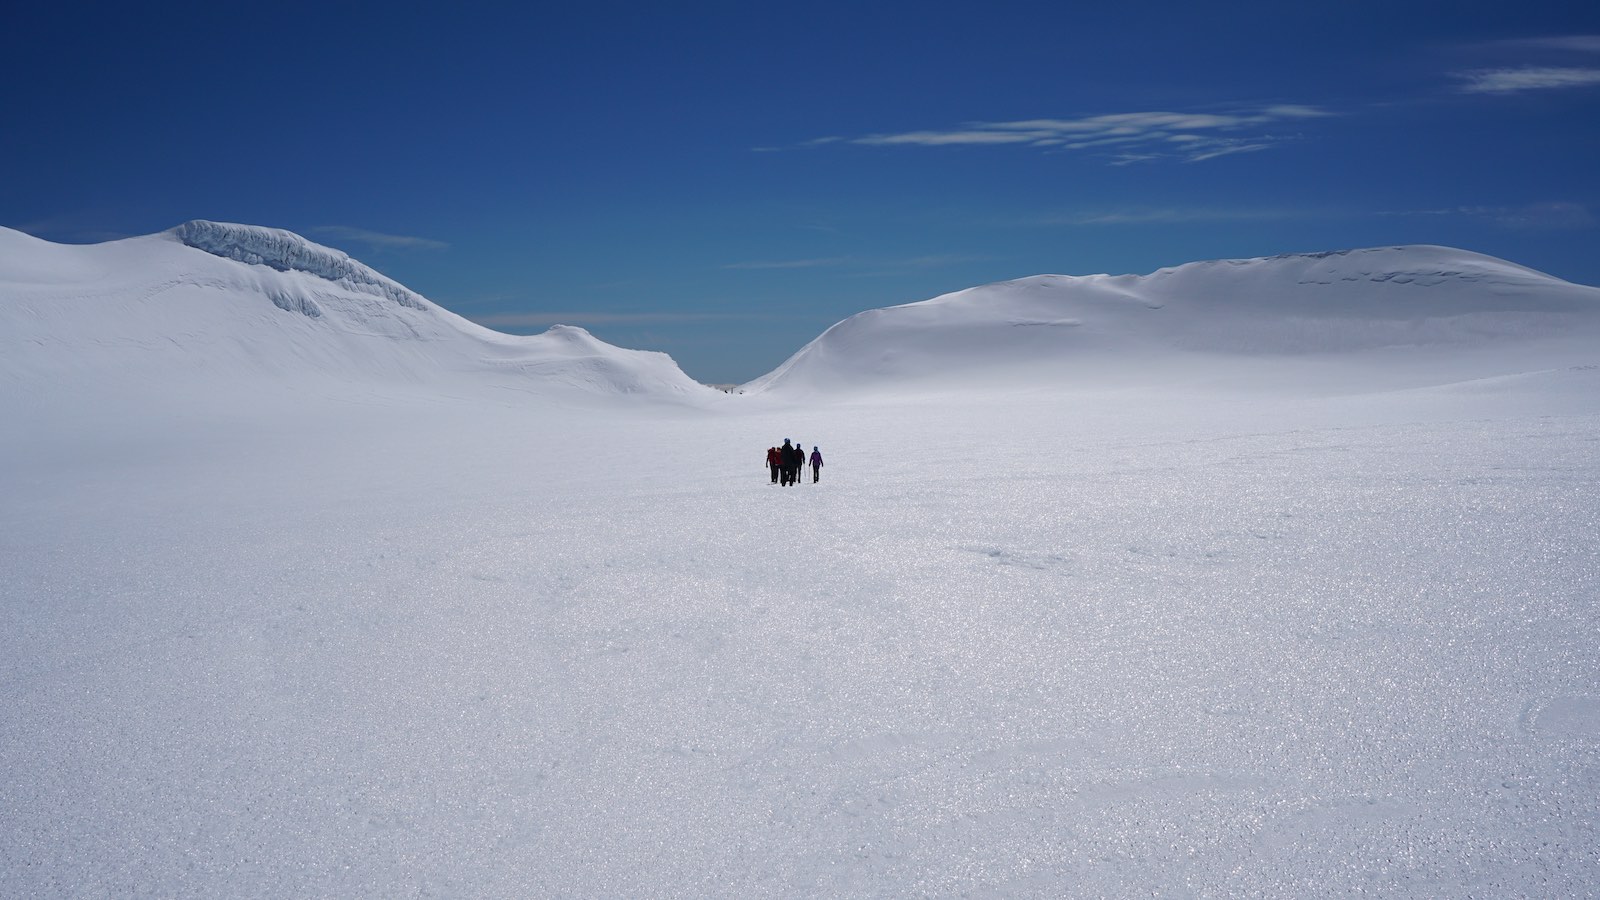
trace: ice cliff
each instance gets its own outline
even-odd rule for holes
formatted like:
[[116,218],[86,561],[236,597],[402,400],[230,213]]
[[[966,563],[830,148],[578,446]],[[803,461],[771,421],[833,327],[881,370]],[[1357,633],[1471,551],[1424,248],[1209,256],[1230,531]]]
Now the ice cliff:
[[[253,265],[264,265],[282,272],[302,272],[336,283],[347,290],[382,297],[412,309],[425,310],[430,308],[429,302],[419,295],[351,258],[343,252],[317,244],[286,230],[198,220],[192,220],[171,231],[182,244],[225,258]],[[313,315],[317,314],[313,308],[294,310]]]

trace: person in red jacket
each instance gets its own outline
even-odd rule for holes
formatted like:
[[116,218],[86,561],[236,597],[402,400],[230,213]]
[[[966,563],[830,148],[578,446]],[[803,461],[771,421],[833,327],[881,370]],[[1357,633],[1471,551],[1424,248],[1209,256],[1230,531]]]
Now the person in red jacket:
[[767,452],[766,459],[767,465],[770,470],[772,484],[777,484],[779,480],[779,471],[781,463],[781,454],[777,447],[770,447]]

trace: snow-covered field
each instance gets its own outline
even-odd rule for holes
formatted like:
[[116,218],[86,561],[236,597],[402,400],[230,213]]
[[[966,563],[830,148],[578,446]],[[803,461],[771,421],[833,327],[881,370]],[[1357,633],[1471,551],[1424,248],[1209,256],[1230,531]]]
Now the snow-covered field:
[[[1356,316],[1334,335],[1301,319],[1288,348],[1260,294],[1230,307],[1266,354],[1244,354],[1193,325],[1226,317],[1201,303],[1178,328],[1127,326],[1093,305],[1040,311],[1036,281],[978,291],[1003,309],[985,325],[958,301],[877,312],[828,334],[741,397],[697,390],[658,355],[611,349],[576,331],[521,340],[481,334],[328,263],[281,271],[161,237],[73,252],[74,268],[11,233],[0,252],[0,664],[0,896],[1325,896],[1588,896],[1600,891],[1600,366],[1595,289],[1494,281],[1453,308]],[[786,437],[823,448],[822,483],[770,486],[763,452]],[[1122,282],[1136,310],[1183,312],[1181,292]],[[1054,335],[1084,351],[1061,364]]]

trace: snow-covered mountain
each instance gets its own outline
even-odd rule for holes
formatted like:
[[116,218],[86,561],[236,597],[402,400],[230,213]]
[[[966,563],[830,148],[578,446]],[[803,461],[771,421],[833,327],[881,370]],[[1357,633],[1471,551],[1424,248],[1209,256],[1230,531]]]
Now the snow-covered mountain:
[[[744,391],[784,402],[862,392],[1065,389],[1165,384],[1392,390],[1514,376],[1600,362],[1600,292],[1483,255],[1433,245],[1191,263],[1142,275],[1039,276],[982,286],[915,303],[863,312],[835,325]],[[47,380],[55,393],[116,391],[232,402],[242,391],[260,393],[265,387],[326,394],[400,385],[455,395],[594,398],[626,396],[651,402],[718,402],[722,395],[690,379],[667,354],[614,348],[579,328],[556,326],[538,336],[508,336],[473,324],[342,253],[279,229],[194,221],[160,234],[94,245],[59,245],[0,228],[0,375],[27,395]]]
[[[345,256],[280,231],[195,223],[162,235],[82,248],[0,235],[0,897],[410,896],[527,897],[1594,896],[1600,883],[1600,642],[1600,366],[1594,366],[1596,293],[1486,258],[1430,247],[1195,265],[1138,277],[1034,278],[860,315],[832,329],[763,382],[764,396],[731,397],[690,383],[666,356],[610,348],[574,328],[518,339],[474,327]],[[786,436],[826,456],[820,480],[778,487],[762,460]]]
[[1221,371],[1259,379],[1291,362],[1389,387],[1467,380],[1595,361],[1600,343],[1600,289],[1572,284],[1489,256],[1438,246],[1409,246],[1187,264],[1144,275],[1038,276],[963,290],[921,302],[864,312],[833,326],[771,373],[745,386],[746,391],[809,395],[851,388],[1024,385],[1055,381],[1099,382],[1146,378],[1204,378]]
[[156,391],[170,383],[260,386],[264,374],[278,384],[407,383],[450,389],[462,385],[560,394],[635,395],[677,400],[714,394],[685,375],[667,355],[612,347],[580,328],[557,326],[538,336],[511,336],[485,329],[443,308],[344,254],[283,230],[194,220],[164,233],[95,245],[59,245],[0,228],[0,377],[27,384],[46,378],[55,384],[78,385],[135,380]]

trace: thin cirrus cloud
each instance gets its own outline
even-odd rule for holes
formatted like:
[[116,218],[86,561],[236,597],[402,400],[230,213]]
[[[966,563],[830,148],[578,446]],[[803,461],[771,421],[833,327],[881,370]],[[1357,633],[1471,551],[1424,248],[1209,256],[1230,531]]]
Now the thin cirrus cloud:
[[1600,53],[1600,35],[1578,34],[1512,39],[1477,45],[1471,48],[1475,52],[1502,56],[1513,54],[1521,58],[1516,65],[1486,67],[1452,73],[1461,82],[1459,89],[1462,93],[1506,95],[1534,91],[1577,88],[1600,85],[1600,67],[1596,67],[1592,58]]
[[1520,50],[1561,51],[1583,53],[1600,53],[1600,35],[1560,35],[1534,38],[1511,39],[1492,43],[1490,47]]
[[447,249],[449,245],[445,242],[419,237],[388,234],[351,226],[327,225],[311,229],[316,234],[334,240],[361,244],[376,250],[438,250]]
[[1459,73],[1455,76],[1463,81],[1460,90],[1465,93],[1484,94],[1509,94],[1532,91],[1600,85],[1600,68],[1540,66],[1490,69]]
[[1104,151],[1113,165],[1160,160],[1199,162],[1224,156],[1268,149],[1284,139],[1265,133],[1267,127],[1335,115],[1319,107],[1297,104],[1284,104],[1227,113],[1136,112],[1063,119],[1046,118],[1003,122],[974,122],[954,129],[875,134],[852,138],[831,137],[809,141],[809,146],[839,143],[885,147],[1020,146],[1053,151]]
[[1512,229],[1541,230],[1586,229],[1596,225],[1596,218],[1584,204],[1564,201],[1554,201],[1512,206],[1459,206],[1444,208],[1379,213],[1391,217],[1446,217],[1480,221]]

